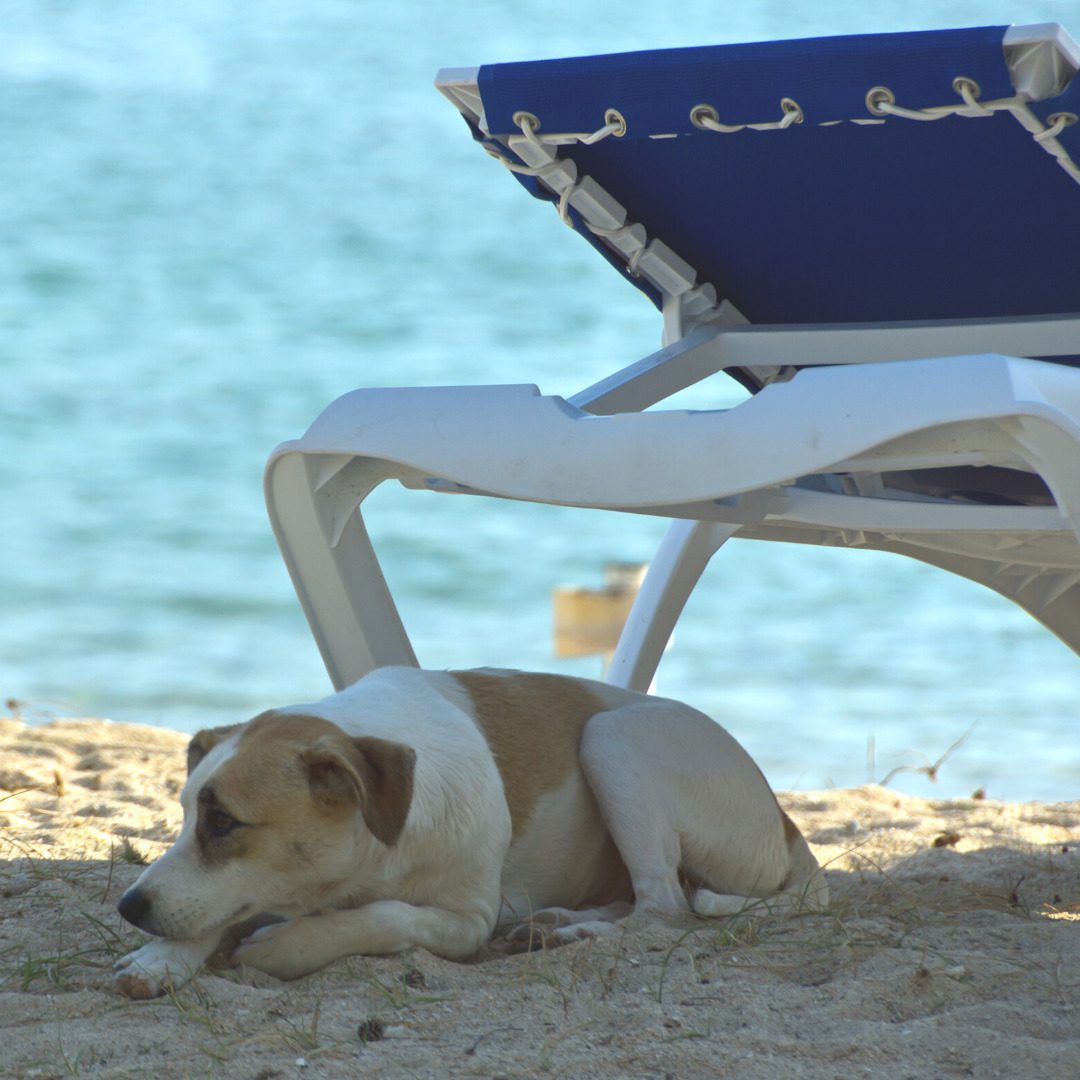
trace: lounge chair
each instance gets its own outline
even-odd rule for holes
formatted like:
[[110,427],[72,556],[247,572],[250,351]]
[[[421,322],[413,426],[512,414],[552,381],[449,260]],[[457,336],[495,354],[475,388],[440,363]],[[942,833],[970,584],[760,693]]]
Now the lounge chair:
[[[443,71],[436,84],[461,112],[496,172],[507,171],[562,218],[660,310],[663,346],[567,399],[544,395],[533,385],[356,390],[331,403],[302,438],[279,446],[267,465],[266,492],[273,528],[334,685],[346,686],[377,665],[417,662],[359,513],[371,490],[391,478],[410,488],[660,515],[673,521],[654,559],[608,672],[611,682],[647,689],[679,613],[711,556],[731,537],[877,549],[905,554],[982,583],[1016,602],[1080,652],[1080,77],[1080,47],[1056,25],[831,38],[646,52]],[[733,409],[654,409],[673,394],[724,372],[751,393]]]

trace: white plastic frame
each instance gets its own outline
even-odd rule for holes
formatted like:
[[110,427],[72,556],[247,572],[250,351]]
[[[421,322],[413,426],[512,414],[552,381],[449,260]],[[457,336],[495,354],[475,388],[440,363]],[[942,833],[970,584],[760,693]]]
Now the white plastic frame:
[[[267,465],[264,490],[274,532],[333,683],[342,688],[378,665],[418,662],[371,545],[361,511],[366,497],[382,482],[394,478],[407,487],[657,515],[675,519],[651,566],[609,670],[611,681],[647,690],[673,625],[711,556],[731,537],[878,549],[906,554],[980,582],[1018,603],[1080,652],[1080,369],[1021,358],[1080,355],[1080,314],[1031,318],[834,326],[750,326],[673,251],[625,218],[625,212],[598,184],[552,169],[544,182],[574,186],[568,201],[663,294],[664,347],[565,400],[524,385],[353,391],[330,405],[302,438],[278,446]],[[992,466],[1039,475],[1052,496],[1052,505],[992,506],[933,497],[892,486],[891,474],[959,465]],[[1059,91],[1080,66],[1080,49],[1059,27],[1013,28],[1003,43],[1019,93],[1031,100]],[[642,411],[727,368],[740,368],[765,389],[727,412]],[[441,71],[437,87],[482,130],[486,130],[475,69]],[[527,140],[512,147],[531,165],[557,158]]]

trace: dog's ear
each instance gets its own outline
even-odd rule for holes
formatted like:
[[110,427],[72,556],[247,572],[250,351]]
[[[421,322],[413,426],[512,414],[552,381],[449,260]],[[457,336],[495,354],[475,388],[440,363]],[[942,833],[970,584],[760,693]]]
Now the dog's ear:
[[404,826],[412,800],[415,752],[408,746],[372,737],[324,736],[302,755],[312,796],[320,807],[335,816],[359,808],[369,829],[376,838],[389,846],[396,842]]
[[234,734],[242,728],[243,724],[233,725],[201,730],[190,740],[187,750],[187,772],[189,776],[206,755],[217,745]]

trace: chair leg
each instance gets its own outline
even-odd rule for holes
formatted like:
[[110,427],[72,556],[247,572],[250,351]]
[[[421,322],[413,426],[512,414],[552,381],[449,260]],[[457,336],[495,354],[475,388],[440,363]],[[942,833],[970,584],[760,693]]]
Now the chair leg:
[[418,664],[360,513],[359,503],[383,477],[366,469],[363,460],[355,460],[325,478],[319,474],[327,459],[288,452],[272,460],[267,472],[266,495],[270,518],[293,583],[335,689],[344,689],[377,666]]
[[653,560],[625,625],[607,673],[608,683],[647,693],[675,625],[691,593],[712,556],[742,526],[675,519],[670,526]]
[[1061,566],[1057,569],[1022,562],[1012,563],[1008,562],[1009,538],[1004,536],[1002,552],[997,560],[989,558],[933,549],[898,540],[875,543],[873,547],[915,559],[978,583],[1017,605],[1050,630],[1075,652],[1080,653],[1080,567]]

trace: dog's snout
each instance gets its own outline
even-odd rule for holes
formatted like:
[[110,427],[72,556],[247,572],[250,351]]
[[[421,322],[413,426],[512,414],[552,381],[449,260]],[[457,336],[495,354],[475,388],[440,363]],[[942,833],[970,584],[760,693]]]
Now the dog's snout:
[[128,922],[141,929],[146,929],[151,905],[151,901],[144,891],[137,887],[132,887],[125,892],[118,903],[118,912]]

